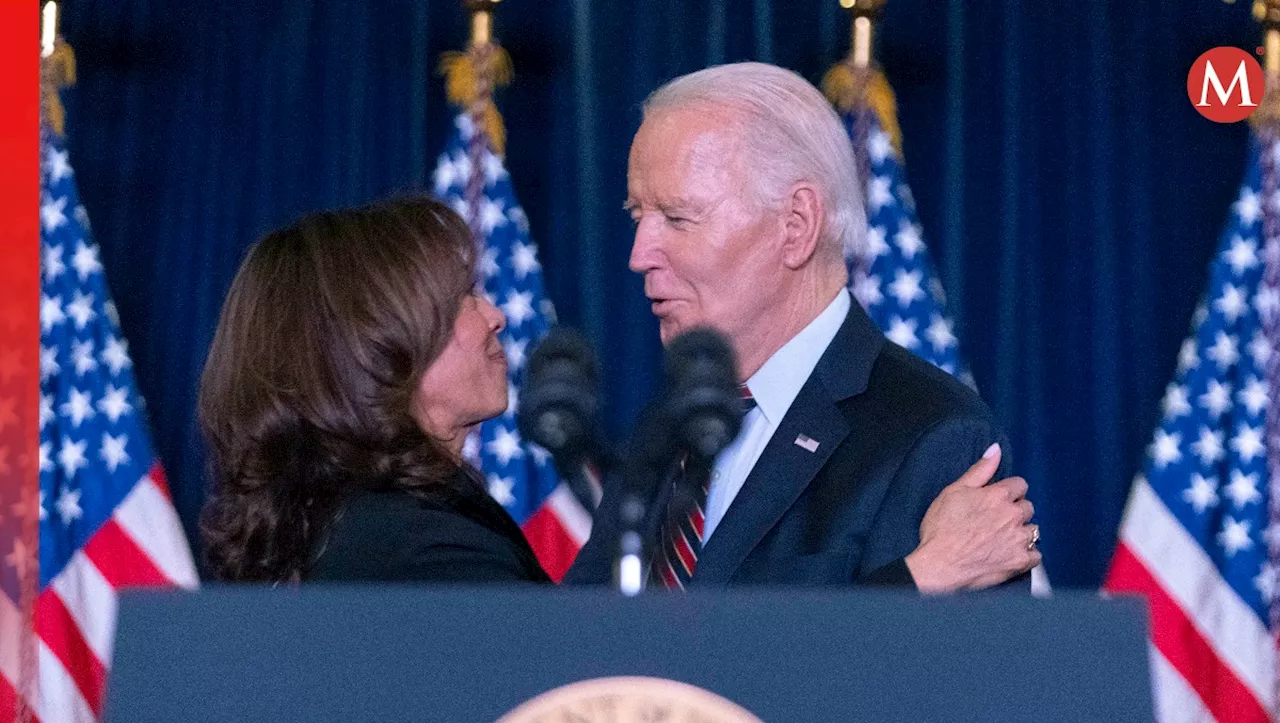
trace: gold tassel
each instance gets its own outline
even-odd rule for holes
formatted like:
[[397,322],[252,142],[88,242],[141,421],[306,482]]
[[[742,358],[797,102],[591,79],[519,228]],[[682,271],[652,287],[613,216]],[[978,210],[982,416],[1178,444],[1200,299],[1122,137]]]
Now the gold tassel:
[[821,84],[822,90],[830,102],[834,104],[841,113],[851,113],[857,105],[856,101],[859,89],[858,74],[848,63],[842,62],[832,67],[825,75]]
[[1280,76],[1268,76],[1266,84],[1267,88],[1257,110],[1249,117],[1248,122],[1255,133],[1261,133],[1268,132],[1273,133],[1280,132],[1280,87]]
[[42,112],[52,129],[59,135],[65,134],[65,109],[61,101],[59,93],[63,89],[74,85],[76,78],[75,58],[72,48],[59,36],[55,41],[53,52],[48,57],[41,60],[41,82]]
[[902,133],[897,117],[896,98],[886,77],[877,69],[857,70],[847,62],[840,62],[829,70],[822,82],[822,89],[827,98],[843,113],[851,113],[865,108],[875,112],[882,130],[887,133],[895,150],[902,155]]
[[513,74],[513,65],[508,53],[496,43],[477,47],[465,52],[447,52],[442,58],[440,71],[446,80],[446,95],[449,101],[464,109],[473,109],[478,103],[482,129],[486,134],[496,155],[503,156],[505,151],[506,132],[502,117],[493,101],[493,89],[510,84]]

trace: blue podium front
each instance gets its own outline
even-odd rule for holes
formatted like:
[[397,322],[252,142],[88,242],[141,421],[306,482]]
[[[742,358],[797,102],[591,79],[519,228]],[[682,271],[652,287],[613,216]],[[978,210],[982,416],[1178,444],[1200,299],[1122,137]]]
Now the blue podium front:
[[930,599],[889,592],[733,589],[623,598],[604,590],[483,588],[458,589],[381,587],[213,588],[196,593],[136,592],[122,596],[113,669],[109,680],[106,719],[114,723],[197,721],[252,723],[366,721],[382,723],[494,721],[564,723],[807,721],[1142,721],[1152,721],[1144,607],[1135,599],[1108,600],[1082,594],[1036,600],[1005,593]]

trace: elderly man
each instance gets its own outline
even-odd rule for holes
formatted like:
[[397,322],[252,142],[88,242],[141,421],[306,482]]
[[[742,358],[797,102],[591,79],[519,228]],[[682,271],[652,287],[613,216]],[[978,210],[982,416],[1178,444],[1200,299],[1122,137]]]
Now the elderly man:
[[[629,267],[643,276],[664,344],[694,327],[709,326],[725,334],[736,352],[748,410],[739,438],[716,458],[705,498],[695,491],[693,503],[676,494],[659,504],[687,504],[649,532],[656,553],[649,583],[679,589],[691,584],[899,584],[931,592],[987,587],[1025,572],[1040,561],[1025,482],[1016,478],[986,485],[998,470],[1001,433],[984,402],[963,385],[886,340],[848,293],[844,251],[863,242],[865,219],[851,143],[831,107],[814,87],[794,73],[769,65],[745,63],[711,68],[676,79],[649,96],[629,157],[627,207],[637,227]],[[617,522],[603,512],[567,580],[588,583],[609,581]]]

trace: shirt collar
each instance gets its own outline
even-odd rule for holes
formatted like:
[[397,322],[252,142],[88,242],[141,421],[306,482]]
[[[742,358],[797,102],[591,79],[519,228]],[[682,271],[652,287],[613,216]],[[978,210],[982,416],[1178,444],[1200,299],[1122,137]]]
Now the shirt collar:
[[842,325],[851,307],[851,299],[847,290],[842,289],[835,298],[817,317],[779,349],[747,380],[747,385],[767,423],[776,427],[786,413]]

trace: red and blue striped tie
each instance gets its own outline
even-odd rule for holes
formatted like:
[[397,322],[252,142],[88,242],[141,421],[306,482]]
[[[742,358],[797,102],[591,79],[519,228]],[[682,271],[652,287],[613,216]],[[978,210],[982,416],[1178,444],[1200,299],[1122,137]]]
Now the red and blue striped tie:
[[[669,505],[685,509],[669,509],[660,547],[654,556],[654,576],[665,589],[684,589],[693,575],[702,547],[705,518],[705,509],[710,481],[708,469],[702,475],[698,484],[688,485],[693,488],[693,500],[683,499],[673,491]],[[757,405],[746,384],[740,384],[739,390],[743,403],[743,416]],[[684,460],[681,464],[682,475],[688,472]]]

